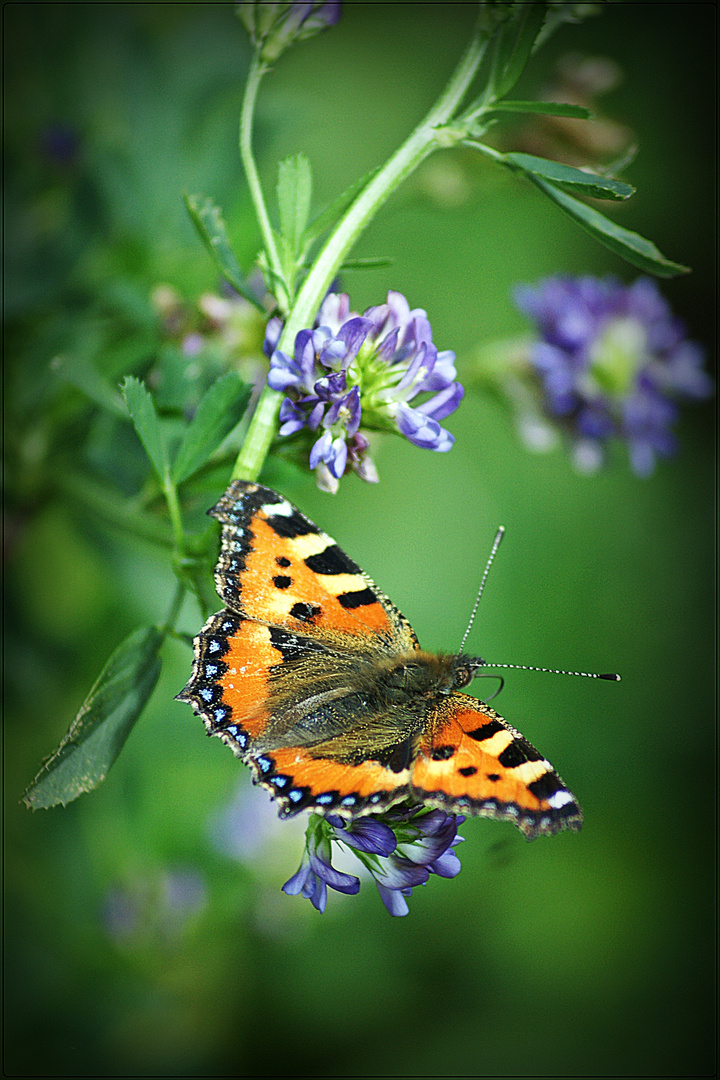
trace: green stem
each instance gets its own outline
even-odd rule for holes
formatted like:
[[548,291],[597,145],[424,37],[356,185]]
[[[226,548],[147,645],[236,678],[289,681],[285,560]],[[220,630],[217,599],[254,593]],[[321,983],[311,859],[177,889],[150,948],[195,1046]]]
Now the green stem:
[[[283,281],[282,267],[269,218],[252,150],[252,131],[254,110],[260,82],[268,67],[261,62],[256,52],[251,62],[241,112],[239,134],[239,144],[240,154],[263,238],[269,264],[279,283]],[[280,308],[286,312],[289,305],[289,299],[283,285],[279,285],[277,298]]]
[[233,468],[231,479],[257,480],[277,429],[277,416],[283,395],[266,385],[259,399],[244,441]]
[[180,613],[185,596],[186,591],[186,587],[181,581],[176,584],[175,592],[166,619],[161,629],[164,634],[174,633],[175,624]]
[[176,555],[181,558],[185,555],[185,537],[182,520],[176,485],[167,474],[163,483],[163,489],[173,529],[173,533],[175,544]]
[[[457,141],[464,134],[439,130],[449,122],[478,70],[488,39],[477,30],[439,99],[409,137],[360,193],[328,239],[316,259],[297,296],[284,327],[278,346],[285,351],[292,351],[295,336],[300,329],[311,325],[330,284],[350,249],[389,196],[418,166],[434,150]],[[255,480],[259,474],[277,428],[277,416],[283,395],[266,387],[261,397],[233,471],[233,478]]]

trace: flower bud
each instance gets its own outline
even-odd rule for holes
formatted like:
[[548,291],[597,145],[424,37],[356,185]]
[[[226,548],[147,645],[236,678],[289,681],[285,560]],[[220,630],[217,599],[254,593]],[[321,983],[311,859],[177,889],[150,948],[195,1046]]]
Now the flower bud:
[[267,63],[273,62],[294,42],[306,39],[337,22],[340,15],[340,3],[327,2],[283,3],[258,2],[254,0],[242,0],[237,9],[238,14],[259,53],[260,60]]

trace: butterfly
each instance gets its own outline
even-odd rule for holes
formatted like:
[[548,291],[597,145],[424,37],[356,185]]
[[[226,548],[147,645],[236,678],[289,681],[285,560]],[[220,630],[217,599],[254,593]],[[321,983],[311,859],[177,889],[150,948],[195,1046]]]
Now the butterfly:
[[223,740],[252,770],[254,781],[268,789],[279,804],[281,818],[306,810],[348,818],[383,811],[399,803],[422,804],[452,812],[512,821],[528,838],[582,827],[582,809],[550,764],[524,737],[483,701],[461,692],[481,670],[485,661],[477,657],[424,652],[409,622],[371,580],[332,540],[280,494],[256,484],[236,479],[209,513],[222,523],[222,545],[214,578],[225,608],[209,619],[195,640],[192,677],[177,699],[190,703],[203,720],[208,733]]

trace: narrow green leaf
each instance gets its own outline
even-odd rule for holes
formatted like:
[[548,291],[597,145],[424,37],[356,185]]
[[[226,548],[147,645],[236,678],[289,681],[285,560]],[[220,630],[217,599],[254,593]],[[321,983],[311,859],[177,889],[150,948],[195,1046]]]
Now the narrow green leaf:
[[230,372],[215,382],[203,397],[190,424],[187,429],[171,471],[174,483],[180,484],[202,466],[241,418],[250,397],[251,389],[236,373]]
[[542,29],[548,6],[544,3],[530,3],[522,6],[518,15],[504,24],[500,32],[497,57],[492,79],[493,95],[501,99],[513,87],[520,77],[530,57],[536,40]]
[[163,482],[167,474],[168,462],[160,424],[152,397],[144,384],[131,376],[126,378],[121,388],[134,425],[149,458],[159,478]]
[[602,166],[601,173],[608,175],[617,176],[625,170],[635,159],[638,152],[638,148],[637,144],[630,144],[623,153],[612,161]]
[[671,277],[690,272],[690,268],[669,260],[662,255],[653,243],[636,233],[626,229],[607,218],[592,207],[583,203],[543,180],[539,176],[528,173],[528,177],[550,198],[600,242],[638,268],[661,277]]
[[230,243],[220,208],[215,205],[210,198],[200,195],[186,195],[184,200],[191,218],[201,239],[214,259],[221,274],[236,291],[257,308],[264,313],[264,309],[258,299],[247,286],[244,280],[242,271]]
[[108,412],[127,420],[127,412],[121,396],[116,389],[112,387],[89,361],[81,357],[64,355],[55,357],[51,363],[51,369],[60,378],[82,392],[93,402]]
[[394,259],[387,257],[358,257],[358,258],[346,260],[340,266],[339,270],[352,270],[382,268],[393,265]]
[[308,222],[312,190],[312,179],[310,162],[305,155],[299,154],[279,162],[277,193],[279,209],[281,234],[296,259],[301,251],[303,236]]
[[589,120],[593,117],[590,110],[580,105],[565,103],[538,101],[505,100],[496,102],[491,106],[491,111],[526,113],[540,114]]
[[566,190],[600,199],[613,200],[625,200],[637,190],[630,185],[609,177],[602,176],[533,155],[513,152],[503,155],[503,162],[528,174],[533,174],[548,180]]
[[23,796],[25,804],[32,809],[45,809],[59,804],[64,805],[96,787],[104,778],[114,762],[155,687],[160,671],[158,651],[163,639],[162,633],[156,628],[143,628],[135,631],[114,651],[94,685],[61,744],[42,766],[38,774]]
[[337,220],[351,204],[357,196],[379,172],[380,166],[377,166],[346,188],[308,227],[303,238],[303,251],[307,250],[322,234],[335,224]]

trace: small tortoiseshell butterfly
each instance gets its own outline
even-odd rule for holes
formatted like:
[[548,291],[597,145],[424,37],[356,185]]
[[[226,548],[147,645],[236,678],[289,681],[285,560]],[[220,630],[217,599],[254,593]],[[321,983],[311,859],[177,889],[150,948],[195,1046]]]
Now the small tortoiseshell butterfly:
[[211,617],[194,643],[195,657],[192,677],[179,697],[202,716],[209,735],[217,735],[251,768],[255,779],[272,793],[284,818],[305,809],[349,818],[380,811],[405,800],[455,812],[510,820],[529,838],[582,827],[581,809],[554,769],[526,739],[485,703],[458,690],[470,684],[484,660],[463,655],[435,655],[422,650],[408,621],[361,569],[328,537],[277,492],[238,479],[209,513],[222,522],[222,548],[216,571],[216,586],[227,607]]

